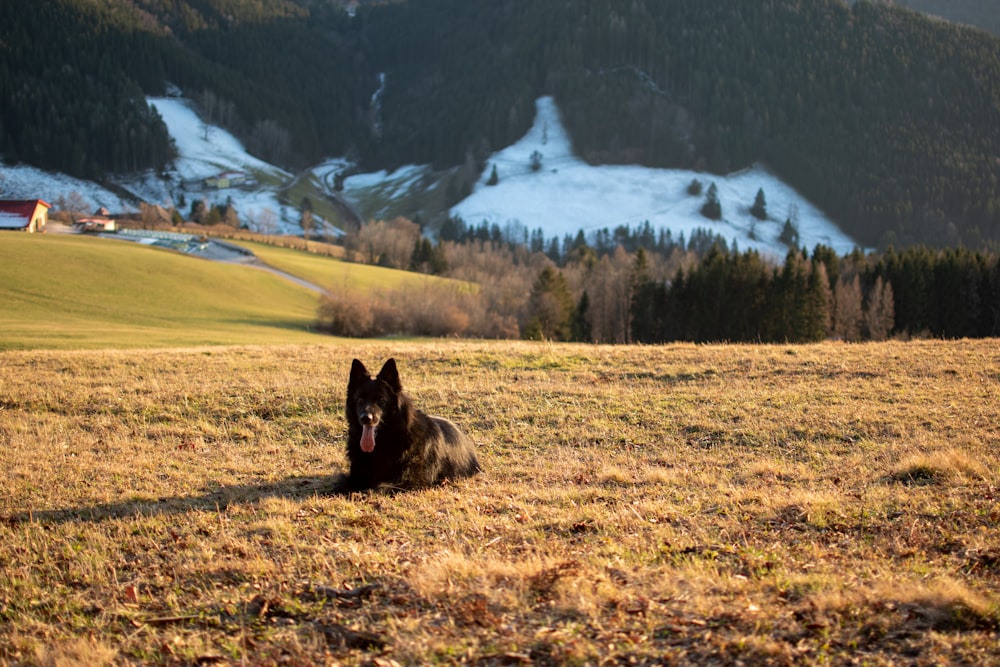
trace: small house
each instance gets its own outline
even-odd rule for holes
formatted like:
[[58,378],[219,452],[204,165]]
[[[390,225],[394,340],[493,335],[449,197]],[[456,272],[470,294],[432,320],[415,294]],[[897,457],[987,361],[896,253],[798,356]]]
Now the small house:
[[217,189],[226,189],[232,187],[237,187],[243,184],[247,179],[246,173],[235,171],[226,171],[213,176],[206,178],[204,182],[206,187]]
[[80,232],[113,232],[117,230],[117,225],[115,220],[111,218],[100,216],[95,216],[76,220],[73,224],[73,228]]
[[26,231],[31,233],[44,231],[48,218],[48,210],[52,207],[48,202],[38,199],[30,200],[0,200],[0,230],[11,230]]

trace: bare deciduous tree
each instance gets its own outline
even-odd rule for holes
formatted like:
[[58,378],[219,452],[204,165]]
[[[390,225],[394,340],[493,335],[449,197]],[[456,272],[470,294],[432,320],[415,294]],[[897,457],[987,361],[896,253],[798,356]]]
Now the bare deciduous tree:
[[252,210],[246,215],[247,224],[249,228],[259,233],[266,235],[275,234],[279,229],[277,213],[266,206],[264,209]]
[[862,300],[862,294],[859,277],[856,273],[853,277],[842,276],[835,286],[834,293],[834,312],[833,333],[834,337],[850,342],[861,340],[861,326],[863,321]]
[[345,247],[350,253],[359,255],[361,260],[370,264],[377,264],[394,268],[404,268],[408,266],[416,240],[420,237],[419,225],[399,216],[391,221],[372,221],[351,232],[345,236],[344,243]]
[[64,197],[60,196],[57,200],[57,207],[63,211],[72,221],[87,216],[91,210],[92,204],[86,199],[79,192],[74,190]]
[[247,147],[250,152],[274,164],[286,164],[291,155],[291,134],[274,120],[268,119],[256,122],[247,141]]
[[878,276],[869,296],[867,307],[865,311],[865,322],[870,340],[881,341],[887,339],[894,326],[895,315],[893,290],[889,282],[883,282],[882,276]]

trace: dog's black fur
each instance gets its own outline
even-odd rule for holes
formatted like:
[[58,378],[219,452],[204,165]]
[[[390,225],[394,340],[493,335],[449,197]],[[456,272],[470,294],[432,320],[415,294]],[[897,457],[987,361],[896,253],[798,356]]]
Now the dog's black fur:
[[453,423],[445,418],[428,415],[415,407],[411,399],[402,389],[395,361],[389,358],[374,379],[359,359],[353,361],[347,390],[346,413],[348,424],[347,454],[350,468],[348,476],[340,486],[340,492],[358,491],[380,487],[394,489],[414,489],[439,484],[446,480],[475,475],[480,469],[471,440]]

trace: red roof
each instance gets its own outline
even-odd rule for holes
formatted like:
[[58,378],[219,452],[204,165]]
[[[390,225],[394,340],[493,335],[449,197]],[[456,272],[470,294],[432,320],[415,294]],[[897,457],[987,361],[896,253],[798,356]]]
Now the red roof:
[[36,212],[41,207],[47,210],[52,206],[39,198],[32,200],[0,200],[0,229],[25,229],[32,225]]
[[35,212],[37,206],[41,205],[51,209],[52,206],[43,200],[37,199],[31,200],[0,200],[0,212],[19,215],[29,220]]

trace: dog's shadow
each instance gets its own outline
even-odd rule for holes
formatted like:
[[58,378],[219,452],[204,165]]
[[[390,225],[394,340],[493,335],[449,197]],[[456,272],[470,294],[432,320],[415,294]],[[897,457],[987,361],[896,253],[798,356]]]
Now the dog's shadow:
[[345,495],[344,481],[347,475],[337,474],[330,476],[296,476],[273,482],[259,484],[224,486],[209,489],[198,495],[160,498],[156,500],[129,500],[120,502],[38,511],[27,510],[0,517],[0,522],[11,524],[34,522],[45,524],[59,524],[80,521],[98,522],[131,517],[150,517],[199,511],[216,512],[225,510],[231,506],[246,505],[256,505],[268,498],[281,498],[295,500],[303,500],[317,496]]

